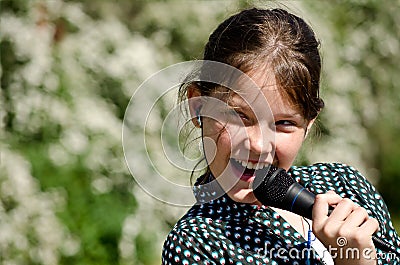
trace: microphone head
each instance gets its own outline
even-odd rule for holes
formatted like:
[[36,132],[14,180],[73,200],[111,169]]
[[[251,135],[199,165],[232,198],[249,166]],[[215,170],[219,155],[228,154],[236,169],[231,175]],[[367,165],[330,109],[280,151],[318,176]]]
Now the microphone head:
[[256,175],[252,185],[254,195],[262,204],[274,207],[281,207],[284,202],[284,200],[289,188],[296,181],[291,177],[290,177],[284,169],[280,168],[270,165],[270,166],[267,172],[263,171],[256,172]]

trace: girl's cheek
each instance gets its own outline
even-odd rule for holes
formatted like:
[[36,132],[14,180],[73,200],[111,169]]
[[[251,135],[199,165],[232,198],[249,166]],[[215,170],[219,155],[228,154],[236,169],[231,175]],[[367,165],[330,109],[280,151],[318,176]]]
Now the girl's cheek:
[[208,136],[214,138],[216,138],[218,135],[219,134],[223,133],[225,129],[223,125],[219,122],[212,119],[205,119],[206,121],[204,122],[203,131],[204,129],[203,133]]
[[275,156],[279,163],[279,166],[287,170],[288,169],[292,166],[292,164],[295,159],[302,144],[303,140],[302,138],[298,137],[296,136],[298,135],[282,134],[278,133],[276,134],[275,143]]

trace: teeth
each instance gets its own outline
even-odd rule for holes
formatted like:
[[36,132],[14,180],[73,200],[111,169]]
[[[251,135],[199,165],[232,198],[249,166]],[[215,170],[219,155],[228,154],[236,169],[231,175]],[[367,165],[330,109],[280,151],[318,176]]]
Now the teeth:
[[255,163],[248,161],[244,161],[236,160],[235,158],[235,161],[242,165],[244,167],[249,169],[253,169],[258,170],[263,168],[267,166],[268,164],[269,163],[265,163],[261,162]]
[[249,161],[247,168],[252,169],[256,169],[257,165],[257,164],[250,162]]

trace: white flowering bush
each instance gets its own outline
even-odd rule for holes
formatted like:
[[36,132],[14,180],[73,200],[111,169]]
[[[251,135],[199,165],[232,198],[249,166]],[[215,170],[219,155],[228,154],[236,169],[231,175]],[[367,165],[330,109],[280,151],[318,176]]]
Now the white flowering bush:
[[[346,0],[340,5],[329,3],[317,3],[310,1],[307,6],[321,39],[323,55],[324,71],[322,87],[323,95],[327,105],[322,114],[322,120],[329,135],[316,146],[310,156],[311,160],[339,161],[351,164],[362,171],[377,187],[384,197],[393,215],[398,218],[400,202],[396,192],[393,188],[398,185],[398,175],[400,155],[396,148],[400,143],[397,138],[400,106],[398,84],[400,80],[399,72],[400,46],[399,36],[400,28],[397,14],[400,9],[400,3],[388,1],[377,2],[372,0],[360,1]],[[317,15],[325,12],[325,16]]]
[[155,57],[155,46],[139,34],[132,33],[115,17],[97,21],[85,14],[82,5],[53,1],[26,1],[20,9],[23,14],[4,9],[0,26],[3,56],[2,77],[1,111],[4,142],[2,147],[1,202],[0,251],[2,264],[49,264],[68,263],[78,260],[94,260],[100,263],[111,261],[118,262],[118,243],[120,239],[122,223],[127,216],[134,213],[135,201],[133,190],[133,182],[124,163],[121,144],[121,130],[124,107],[135,87],[149,75],[157,70],[162,59]]
[[[207,3],[201,4],[195,9],[189,5],[154,3],[130,5],[132,9],[142,9],[134,24],[124,23],[117,13],[109,12],[97,19],[90,15],[87,7],[97,8],[96,3],[75,3],[58,0],[15,1],[2,1],[2,18],[0,23],[2,60],[2,83],[0,112],[2,135],[0,189],[0,260],[2,264],[150,264],[159,262],[162,241],[176,219],[185,209],[168,206],[150,197],[135,185],[125,164],[121,144],[122,117],[130,97],[141,82],[157,71],[170,64],[184,60],[185,56],[168,48],[173,46],[175,25],[183,24],[192,17],[198,18],[192,23],[186,23],[188,32],[175,32],[193,43],[205,40],[217,17],[227,9],[213,9],[219,5]],[[171,7],[183,14],[178,18],[171,13]],[[155,22],[159,28],[153,29],[148,27]],[[191,34],[198,29],[204,30],[199,34]],[[155,125],[154,131],[160,130],[160,125]],[[151,163],[145,171],[151,173]],[[192,48],[186,44],[188,54]]]
[[3,264],[27,264],[31,263],[42,264],[57,264],[59,260],[59,252],[66,256],[75,255],[79,248],[79,239],[72,235],[56,216],[58,209],[65,207],[65,202],[63,194],[57,190],[41,192],[37,181],[30,173],[30,167],[26,160],[3,145],[2,148],[2,159],[0,167],[0,229],[1,233],[0,238],[0,251],[1,255],[0,260]]

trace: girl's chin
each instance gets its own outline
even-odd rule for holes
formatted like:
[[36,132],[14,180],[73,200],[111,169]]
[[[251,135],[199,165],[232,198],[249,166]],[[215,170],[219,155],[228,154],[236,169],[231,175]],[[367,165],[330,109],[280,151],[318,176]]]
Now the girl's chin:
[[239,188],[235,187],[228,191],[227,193],[230,198],[235,201],[240,203],[257,204],[258,201],[257,200],[255,197],[253,192],[252,189],[248,188]]

